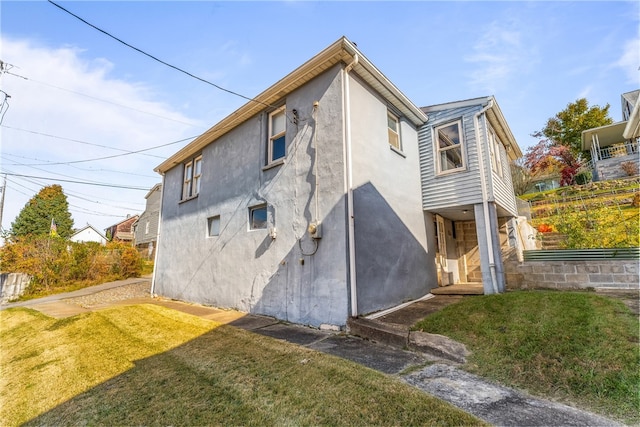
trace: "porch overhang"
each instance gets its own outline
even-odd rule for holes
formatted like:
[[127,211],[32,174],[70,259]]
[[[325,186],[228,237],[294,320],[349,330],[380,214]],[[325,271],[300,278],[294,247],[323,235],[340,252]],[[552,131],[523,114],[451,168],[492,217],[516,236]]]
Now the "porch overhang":
[[586,130],[582,132],[582,151],[588,151],[592,149],[594,137],[597,139],[599,148],[610,146],[617,143],[623,143],[626,139],[623,135],[626,126],[628,122],[627,121],[624,121]]

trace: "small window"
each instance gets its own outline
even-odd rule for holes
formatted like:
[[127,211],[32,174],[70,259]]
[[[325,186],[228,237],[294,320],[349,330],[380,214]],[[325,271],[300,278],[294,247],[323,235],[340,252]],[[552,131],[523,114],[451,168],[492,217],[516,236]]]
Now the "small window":
[[269,127],[268,131],[269,137],[267,151],[267,165],[283,158],[286,156],[286,145],[285,141],[286,127],[286,114],[285,105],[269,114]]
[[489,139],[489,146],[491,158],[491,162],[493,170],[501,177],[503,176],[503,172],[502,167],[500,146],[501,144],[494,131],[490,128],[488,133]]
[[387,116],[388,126],[388,140],[390,145],[397,150],[401,150],[401,144],[399,130],[399,120],[396,116],[389,112],[388,112]]
[[208,217],[207,222],[208,236],[211,237],[218,236],[220,232],[220,217],[219,215],[217,216]]
[[145,226],[145,235],[148,234],[149,234],[150,230],[150,222],[148,221],[146,221]]
[[463,143],[461,129],[461,120],[456,122],[437,127],[435,129],[436,144],[438,172],[442,173],[456,170],[464,168],[463,153]]
[[267,228],[267,205],[261,205],[259,206],[251,207],[249,210],[249,230],[263,229]]
[[202,168],[202,155],[195,158],[184,164],[184,176],[182,196],[182,201],[196,196],[200,193],[200,187]]

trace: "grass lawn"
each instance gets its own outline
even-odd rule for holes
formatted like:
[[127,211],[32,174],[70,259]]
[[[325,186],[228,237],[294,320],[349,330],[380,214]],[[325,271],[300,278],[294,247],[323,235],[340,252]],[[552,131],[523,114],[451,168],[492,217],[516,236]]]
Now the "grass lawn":
[[393,378],[345,360],[154,305],[139,305],[114,308],[58,320],[29,309],[15,308],[0,312],[0,417],[3,425],[206,425],[481,425],[480,421],[440,400],[429,396]]
[[635,425],[640,423],[640,356],[639,337],[640,325],[637,319],[621,301],[585,292],[533,291],[517,291],[499,295],[470,297],[450,306],[418,323],[414,329],[445,335],[466,344],[473,353],[466,366],[470,371],[506,384],[525,389],[534,394],[553,398],[589,409],[605,416],[616,418]]

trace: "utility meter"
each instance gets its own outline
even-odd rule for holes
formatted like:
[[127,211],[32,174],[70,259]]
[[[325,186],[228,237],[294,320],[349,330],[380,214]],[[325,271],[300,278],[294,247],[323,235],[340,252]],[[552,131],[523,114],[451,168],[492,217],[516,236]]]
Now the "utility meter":
[[309,234],[311,238],[316,239],[320,239],[322,236],[322,230],[321,223],[319,222],[313,222],[309,224],[308,229]]

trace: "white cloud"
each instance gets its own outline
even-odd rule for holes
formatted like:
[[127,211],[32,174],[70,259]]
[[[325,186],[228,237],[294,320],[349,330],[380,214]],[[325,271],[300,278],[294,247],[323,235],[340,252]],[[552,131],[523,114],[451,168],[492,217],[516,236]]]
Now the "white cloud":
[[476,90],[490,94],[494,94],[506,86],[516,77],[520,78],[531,69],[533,64],[538,61],[534,44],[526,40],[527,30],[516,18],[497,20],[492,22],[485,27],[472,47],[473,52],[463,59],[472,64],[469,83]]
[[622,55],[615,65],[623,69],[627,77],[627,82],[635,85],[640,86],[640,39],[636,38],[626,42],[624,48]]
[[[2,45],[2,60],[15,66],[2,76],[2,90],[11,96],[0,130],[2,138],[2,172],[49,177],[44,180],[26,179],[10,175],[2,222],[3,228],[8,228],[24,205],[42,186],[56,183],[52,178],[93,181],[118,185],[150,188],[161,179],[153,170],[162,160],[183,146],[185,142],[146,153],[161,157],[145,155],[129,155],[101,161],[54,166],[46,163],[68,162],[116,155],[176,141],[196,134],[203,129],[187,125],[192,121],[158,99],[154,89],[144,84],[116,79],[109,76],[116,65],[102,58],[84,59],[84,52],[74,47],[47,48],[29,41],[3,37],[0,41]],[[98,228],[103,228],[131,214],[143,212],[145,192],[60,182],[67,193],[76,227],[90,223]],[[47,137],[41,134],[55,135],[62,138]],[[91,143],[83,144],[69,139]]]

